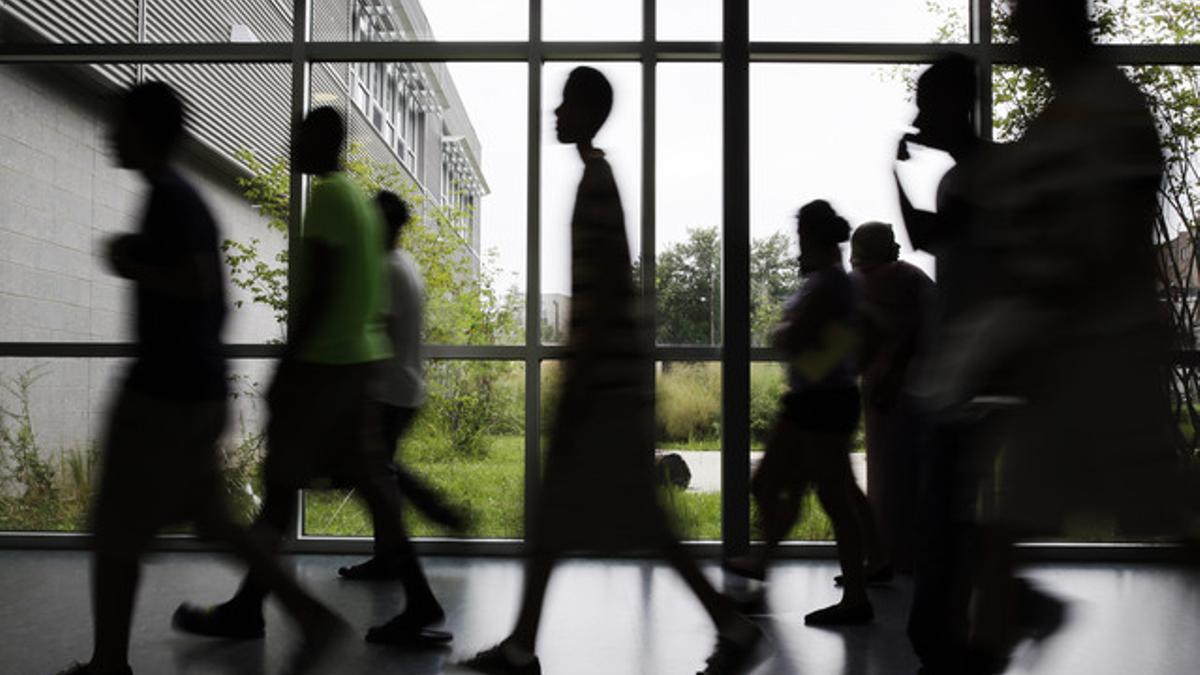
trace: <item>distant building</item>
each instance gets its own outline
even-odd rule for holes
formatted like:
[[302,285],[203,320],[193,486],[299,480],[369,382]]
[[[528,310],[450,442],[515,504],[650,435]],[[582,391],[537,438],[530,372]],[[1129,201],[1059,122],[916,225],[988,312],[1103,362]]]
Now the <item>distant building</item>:
[[[143,187],[138,177],[113,167],[104,132],[113,94],[141,80],[163,80],[179,90],[188,104],[190,137],[180,162],[212,205],[225,237],[245,242],[258,238],[261,255],[268,261],[285,246],[282,236],[266,228],[264,218],[244,196],[236,179],[249,175],[243,152],[268,165],[288,154],[292,71],[288,64],[124,64],[86,66],[0,65],[0,322],[0,341],[126,341],[131,336],[127,284],[108,273],[101,247],[108,235],[136,227]],[[310,104],[337,106],[346,116],[351,140],[376,162],[392,165],[424,195],[426,203],[457,207],[461,214],[462,252],[478,268],[480,256],[480,199],[489,190],[481,169],[481,144],[444,64],[322,63],[312,65]],[[0,2],[0,43],[47,43],[289,42],[292,38],[292,3],[282,0],[4,0]],[[109,359],[58,359],[48,364],[9,358],[0,367],[4,379],[36,367],[46,372],[34,389],[33,412],[49,447],[77,444],[97,437],[93,415],[120,362]],[[416,0],[325,0],[313,4],[314,40],[402,40],[429,33],[429,24]],[[282,337],[271,312],[237,290],[232,299],[245,301],[231,316],[225,340],[258,343]],[[242,361],[235,364],[247,380],[263,382],[266,364]]]
[[1187,318],[1186,325],[1181,325],[1180,329],[1186,332],[1190,331],[1190,343],[1186,346],[1194,348],[1200,343],[1200,252],[1195,235],[1188,231],[1184,231],[1173,239],[1159,246],[1159,258],[1162,271],[1160,277],[1165,283],[1164,294],[1173,305],[1173,311],[1178,323],[1178,318]]
[[542,340],[548,342],[559,342],[564,341],[568,331],[569,315],[571,296],[559,293],[544,293],[541,297],[541,332]]

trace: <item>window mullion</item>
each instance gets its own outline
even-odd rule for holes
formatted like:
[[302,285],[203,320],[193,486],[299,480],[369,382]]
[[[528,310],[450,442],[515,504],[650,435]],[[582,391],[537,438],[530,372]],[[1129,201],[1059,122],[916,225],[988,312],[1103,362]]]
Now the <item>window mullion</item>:
[[530,532],[532,524],[534,496],[540,488],[541,451],[540,442],[541,416],[540,403],[542,346],[540,326],[541,308],[540,203],[542,78],[542,0],[529,0],[528,86],[527,119],[527,223],[525,369],[524,510],[525,533]]

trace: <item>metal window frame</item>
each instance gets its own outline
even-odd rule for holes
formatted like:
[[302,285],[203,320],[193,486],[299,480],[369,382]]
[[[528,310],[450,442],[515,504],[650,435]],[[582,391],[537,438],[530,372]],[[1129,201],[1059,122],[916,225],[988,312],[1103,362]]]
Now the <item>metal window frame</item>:
[[[529,502],[540,483],[541,363],[564,356],[563,347],[541,344],[541,220],[542,68],[549,61],[620,61],[640,63],[642,77],[641,234],[643,299],[651,308],[655,304],[657,63],[717,63],[722,67],[723,127],[723,344],[711,346],[654,346],[657,361],[720,361],[722,370],[722,542],[689,542],[687,546],[700,555],[737,554],[749,548],[749,363],[779,360],[771,349],[751,348],[749,336],[749,76],[752,63],[924,63],[950,50],[976,58],[981,68],[979,131],[990,136],[992,108],[991,66],[1017,61],[1014,46],[992,43],[990,0],[961,0],[968,5],[969,39],[961,44],[858,42],[750,42],[748,0],[723,0],[723,41],[657,41],[657,0],[642,0],[643,35],[639,41],[543,41],[542,36],[542,0],[528,0],[529,39],[522,41],[457,42],[317,42],[311,40],[311,0],[293,0],[293,34],[291,43],[73,44],[0,44],[0,65],[43,64],[279,63],[292,68],[291,116],[293,132],[307,110],[311,64],[319,62],[516,62],[528,66],[527,127],[526,315],[524,344],[487,346],[431,345],[426,350],[432,359],[480,359],[522,362],[525,369],[525,527],[529,528]],[[117,358],[134,356],[134,346],[127,343],[88,343],[0,342],[0,357]],[[1058,559],[1159,559],[1170,555],[1170,548],[1152,544],[1062,544],[1031,546],[1034,557]],[[1200,64],[1200,44],[1176,45],[1104,45],[1097,48],[1100,57],[1118,64]],[[441,554],[508,555],[520,552],[522,541],[427,539],[417,543],[421,551]],[[356,553],[369,551],[369,539],[302,536],[302,518],[285,543],[286,551]],[[77,533],[0,533],[0,548],[86,548],[91,537]],[[279,346],[263,344],[228,345],[230,359],[264,359],[277,357]],[[795,542],[783,548],[786,555],[828,557],[834,552],[826,542]],[[163,549],[202,549],[209,545],[186,538],[164,536],[156,544]],[[289,243],[298,242],[305,199],[292,199]],[[291,176],[292,195],[303,195],[307,186],[303,176]]]

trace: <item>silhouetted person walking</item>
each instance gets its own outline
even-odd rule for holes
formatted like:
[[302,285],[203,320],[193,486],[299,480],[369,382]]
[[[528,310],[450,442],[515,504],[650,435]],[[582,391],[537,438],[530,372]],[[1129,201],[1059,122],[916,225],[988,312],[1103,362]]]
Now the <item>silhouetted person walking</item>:
[[995,293],[997,272],[984,244],[986,224],[982,203],[984,169],[992,147],[978,137],[971,122],[977,91],[976,64],[964,56],[952,54],[940,58],[918,78],[916,132],[900,140],[897,160],[909,160],[909,142],[947,152],[957,163],[939,182],[936,212],[915,210],[897,176],[896,181],[904,223],[914,247],[936,256],[938,277],[928,350],[918,369],[913,403],[927,418],[929,434],[917,452],[919,477],[914,532],[914,596],[907,629],[910,641],[928,673],[960,674],[966,654],[971,578],[974,564],[970,556],[977,515],[974,510],[979,487],[976,466],[986,463],[978,458],[994,456],[994,438],[981,414],[970,411],[961,381],[956,376],[963,346],[973,335],[967,316]]
[[92,515],[95,551],[92,570],[94,649],[91,661],[63,672],[75,675],[129,674],[128,646],[141,560],[156,533],[169,524],[192,522],[202,534],[226,539],[276,593],[301,626],[311,648],[321,645],[340,628],[340,620],[301,590],[241,528],[234,525],[222,501],[217,444],[227,416],[226,368],[220,336],[226,310],[217,227],[207,206],[193,186],[171,165],[171,156],[184,132],[184,105],[170,87],[157,81],[134,86],[121,100],[109,136],[120,167],[140,172],[150,189],[138,233],[115,237],[108,243],[107,260],[115,273],[134,282],[137,355],[114,401],[105,437],[100,485]]
[[581,67],[573,69],[563,90],[563,102],[556,110],[558,141],[576,145],[584,167],[571,222],[572,303],[563,386],[550,441],[534,524],[527,540],[530,551],[520,612],[511,635],[462,664],[482,672],[503,675],[537,675],[542,671],[534,650],[547,584],[557,559],[567,552],[583,550],[605,552],[641,549],[659,550],[683,578],[716,625],[720,638],[704,674],[742,673],[751,659],[762,632],[716,591],[678,543],[657,500],[653,468],[654,399],[649,332],[638,310],[621,202],[609,164],[592,142],[612,107],[612,88],[603,75],[592,68]]
[[[898,259],[899,249],[890,224],[868,222],[856,228],[851,237],[851,262],[862,293],[864,345],[861,372],[867,464],[867,496],[872,506],[886,556],[900,571],[912,571],[914,545],[913,532],[918,477],[918,453],[925,435],[923,418],[913,394],[917,356],[925,345],[935,291],[933,282],[921,269]],[[878,570],[868,570],[868,576],[885,577]]]
[[979,358],[964,360],[970,379],[980,391],[998,380],[1023,402],[1007,419],[995,509],[982,514],[981,558],[971,631],[972,672],[1002,672],[1012,646],[1025,637],[1045,637],[1061,620],[1062,609],[1014,576],[1012,541],[1023,536],[1063,536],[1070,521],[1112,522],[1119,536],[1163,534],[1178,526],[1177,466],[1173,458],[1166,332],[1158,293],[1154,225],[1163,160],[1155,125],[1144,97],[1119,69],[1094,57],[1086,0],[1019,0],[1014,4],[1013,25],[1024,64],[1044,70],[1054,96],[1020,141],[1005,148],[992,164],[988,204],[1000,221],[991,243],[1005,293],[978,311],[1000,330],[989,331]]
[[787,303],[781,325],[775,331],[772,342],[787,354],[789,387],[762,458],[752,478],[751,490],[759,509],[766,546],[762,552],[725,561],[726,570],[763,581],[770,558],[800,516],[803,500],[810,486],[814,487],[835,532],[844,593],[841,602],[806,615],[806,625],[846,625],[868,623],[875,617],[867,593],[867,569],[883,570],[882,552],[867,500],[855,481],[848,454],[860,415],[860,394],[856,380],[860,325],[858,293],[842,264],[840,245],[850,238],[850,226],[824,199],[807,203],[797,214],[802,285]]
[[[393,354],[384,364],[372,389],[372,395],[380,404],[381,457],[378,466],[386,466],[402,496],[413,499],[449,525],[460,525],[464,520],[420,480],[395,463],[394,457],[399,440],[410,427],[425,398],[423,367],[420,353],[424,297],[424,285],[416,263],[408,253],[397,248],[398,238],[411,219],[408,205],[391,191],[381,191],[375,201],[384,217],[383,249],[386,257],[385,280],[390,301],[386,324]],[[399,579],[404,585],[406,597],[423,600],[410,606],[426,608],[424,612],[402,613],[387,624],[368,631],[368,641],[406,646],[426,646],[451,640],[449,632],[431,630],[427,616],[443,614],[423,574],[414,574],[421,569],[414,548],[406,536],[392,543],[376,532],[374,557],[360,564],[337,570],[343,578],[354,580]]]
[[[295,521],[298,490],[319,483],[354,486],[369,503],[384,550],[398,550],[405,538],[399,516],[399,495],[379,449],[378,411],[369,394],[379,363],[392,355],[383,324],[387,301],[384,274],[383,236],[379,211],[339,166],[345,138],[345,125],[338,111],[328,107],[314,109],[299,127],[293,155],[293,169],[315,176],[305,220],[293,289],[294,309],[286,347],[268,394],[267,454],[264,466],[265,499],[254,528],[275,542]],[[264,631],[262,606],[268,589],[251,573],[231,600],[206,609],[184,604],[175,613],[174,625],[181,630],[198,634],[238,639],[260,639]],[[432,594],[406,597],[406,621],[411,625],[427,625],[442,619],[441,609]],[[414,555],[403,559],[413,580],[425,581]],[[428,589],[428,584],[415,582],[409,588]]]

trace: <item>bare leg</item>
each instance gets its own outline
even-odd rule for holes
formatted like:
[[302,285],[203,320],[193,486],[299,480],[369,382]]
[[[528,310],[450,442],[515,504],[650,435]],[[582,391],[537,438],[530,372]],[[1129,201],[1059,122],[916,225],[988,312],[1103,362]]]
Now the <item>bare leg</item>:
[[891,562],[885,550],[870,502],[866,496],[855,481],[851,480],[849,487],[849,499],[856,523],[861,534],[867,568],[872,571],[886,566]]
[[863,540],[852,504],[851,489],[840,480],[831,484],[823,482],[818,484],[818,494],[822,505],[832,524],[836,541],[839,562],[843,577],[843,595],[842,604],[862,604],[867,602],[866,581],[863,563]]
[[96,553],[93,558],[92,584],[94,645],[91,665],[100,672],[115,671],[128,665],[128,653],[133,610],[140,573],[140,566],[136,556],[130,557]]
[[531,654],[535,651],[536,641],[549,580],[556,562],[553,556],[542,553],[534,553],[526,564],[523,592],[518,618],[512,632],[506,641],[511,644]]

